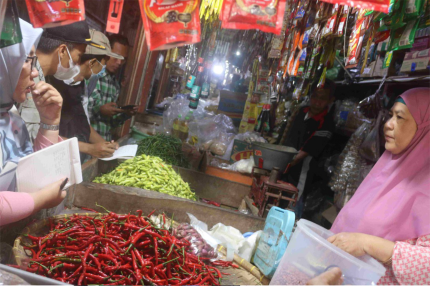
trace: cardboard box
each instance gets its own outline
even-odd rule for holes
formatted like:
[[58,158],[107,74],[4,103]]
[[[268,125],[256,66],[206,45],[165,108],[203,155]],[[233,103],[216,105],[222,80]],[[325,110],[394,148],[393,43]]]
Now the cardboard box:
[[233,163],[243,159],[248,159],[252,156],[253,152],[252,144],[247,143],[247,142],[235,139],[233,145],[233,146],[230,157],[230,163]]
[[425,38],[415,39],[415,41],[412,48],[411,47],[411,52],[421,51],[426,49],[430,48],[430,38],[428,37]]
[[426,50],[411,52],[407,53],[404,60],[400,71],[402,72],[409,73],[420,72],[424,72],[426,71],[430,61],[430,49],[426,49]]
[[365,67],[362,74],[361,73],[361,77],[372,77],[375,69],[376,63],[376,61],[372,62],[371,62],[368,67]]
[[372,76],[375,77],[383,77],[387,71],[387,69],[383,70],[382,67],[384,59],[384,57],[380,57],[382,56],[380,54],[377,58],[377,61],[376,61]]

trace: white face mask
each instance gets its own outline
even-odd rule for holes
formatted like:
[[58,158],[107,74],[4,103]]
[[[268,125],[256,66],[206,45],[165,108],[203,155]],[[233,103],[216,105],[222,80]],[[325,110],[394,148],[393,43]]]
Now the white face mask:
[[59,61],[56,72],[53,76],[59,80],[64,80],[62,81],[69,80],[73,80],[74,77],[79,74],[80,70],[80,66],[74,63],[67,47],[66,47],[69,57],[69,68],[66,68],[61,65],[61,60],[59,55],[58,53]]

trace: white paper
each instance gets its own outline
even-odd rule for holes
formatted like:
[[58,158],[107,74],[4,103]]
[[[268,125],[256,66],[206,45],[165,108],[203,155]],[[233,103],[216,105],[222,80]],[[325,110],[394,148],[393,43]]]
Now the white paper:
[[136,156],[138,145],[134,144],[135,145],[128,145],[120,147],[119,149],[115,151],[112,157],[106,158],[100,158],[100,160],[108,161],[116,159],[129,159]]
[[69,180],[65,187],[66,188],[82,182],[82,174],[78,143],[77,138],[72,138],[56,144],[34,153],[19,160],[16,174],[17,186],[18,192],[35,192],[45,187],[50,184],[67,177]]

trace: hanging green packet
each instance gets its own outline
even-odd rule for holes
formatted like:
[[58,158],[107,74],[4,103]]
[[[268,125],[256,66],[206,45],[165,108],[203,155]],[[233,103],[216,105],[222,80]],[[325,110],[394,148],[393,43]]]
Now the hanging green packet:
[[416,32],[418,28],[419,21],[417,20],[413,20],[409,22],[408,22],[406,26],[396,30],[395,31],[391,33],[391,37],[389,46],[388,51],[398,50],[412,48],[413,44],[414,44]]
[[3,25],[0,36],[0,48],[10,46],[22,42],[22,36],[19,21],[19,16],[17,6],[15,0],[8,0],[5,13]]
[[407,20],[415,18],[419,16],[420,16],[424,2],[423,0],[406,0],[405,7],[405,13],[404,18]]
[[406,25],[406,24],[404,21],[404,17],[406,6],[406,2],[401,1],[399,9],[395,12],[393,16],[392,15],[391,29],[394,30],[398,29]]

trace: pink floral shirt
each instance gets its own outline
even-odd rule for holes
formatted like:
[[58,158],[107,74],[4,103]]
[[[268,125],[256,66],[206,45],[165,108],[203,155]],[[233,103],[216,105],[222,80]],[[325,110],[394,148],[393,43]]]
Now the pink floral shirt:
[[387,273],[379,280],[378,285],[397,285],[401,284],[414,285],[430,285],[430,234],[415,239],[411,239],[400,242],[396,242],[394,249],[391,266],[387,267]]

